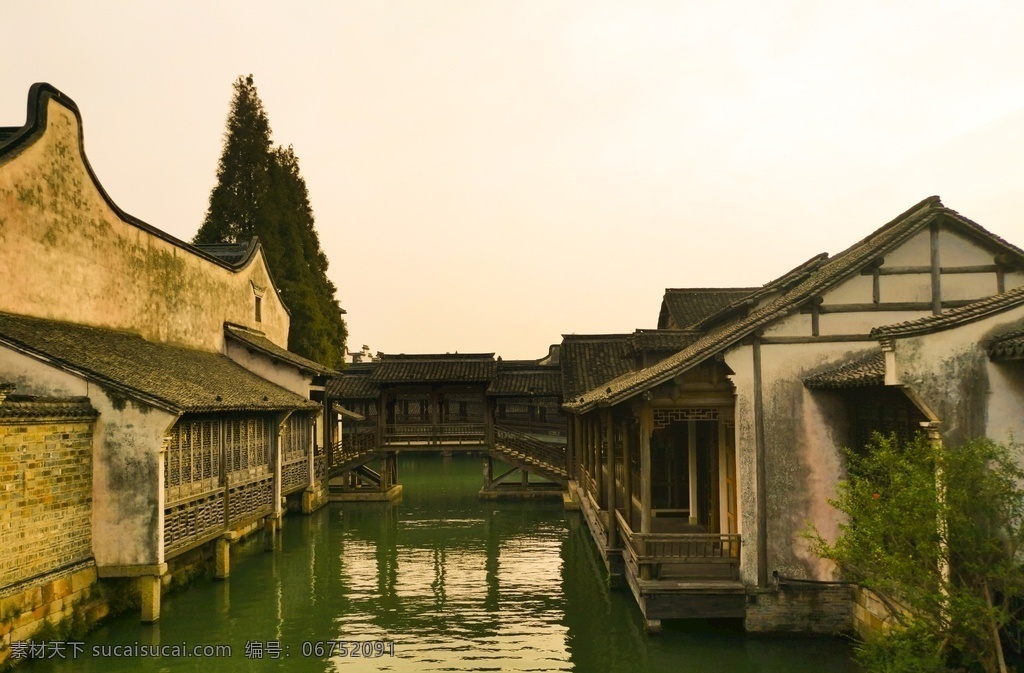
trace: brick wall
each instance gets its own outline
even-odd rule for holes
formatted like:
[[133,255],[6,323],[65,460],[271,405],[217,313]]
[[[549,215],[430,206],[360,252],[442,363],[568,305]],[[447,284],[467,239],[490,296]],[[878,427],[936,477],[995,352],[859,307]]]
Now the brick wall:
[[779,584],[776,589],[749,595],[745,624],[746,630],[752,632],[796,632],[826,634],[849,633],[853,628],[853,588],[848,585],[814,584],[809,583]]
[[12,642],[28,640],[49,624],[55,633],[89,624],[106,614],[106,602],[95,593],[97,574],[92,555],[92,432],[96,413],[85,398],[61,399],[10,395],[12,386],[0,384],[0,665],[10,656]]
[[[41,414],[35,419],[23,415],[13,418],[0,416],[0,550],[0,589],[91,558],[92,452],[92,418],[47,418]],[[14,400],[0,403],[3,408],[18,402]]]

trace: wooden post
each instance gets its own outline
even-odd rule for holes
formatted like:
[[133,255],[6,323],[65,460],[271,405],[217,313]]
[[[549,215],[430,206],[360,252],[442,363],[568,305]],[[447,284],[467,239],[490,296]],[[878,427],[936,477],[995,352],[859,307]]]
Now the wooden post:
[[[652,504],[651,477],[652,471],[650,442],[653,422],[653,415],[649,403],[645,400],[642,407],[640,423],[640,436],[639,440],[641,465],[641,523],[640,532],[645,535],[652,532],[652,521],[651,510]],[[646,538],[641,537],[637,546],[637,553],[642,556],[647,555]],[[644,564],[641,568],[641,579],[651,580],[650,566]]]
[[930,227],[931,282],[932,313],[937,315],[942,313],[941,272],[941,266],[939,240],[939,226],[937,222],[933,222]]
[[606,426],[607,453],[606,464],[607,471],[605,489],[605,498],[608,517],[607,530],[607,548],[613,548],[618,545],[617,536],[616,499],[616,483],[614,465],[614,425],[611,410],[609,409],[603,413]]
[[601,464],[601,418],[595,412],[594,417],[594,491],[596,491],[593,497],[597,499],[597,506],[603,509],[605,508],[604,497],[604,480],[600,474],[605,470]]
[[632,514],[633,509],[632,504],[633,497],[632,486],[632,454],[633,448],[632,435],[630,431],[633,424],[624,421],[622,426],[623,438],[623,462],[624,464],[623,475],[624,484],[623,484],[625,507],[625,519],[631,530],[634,526]]
[[726,442],[726,434],[725,411],[723,410],[717,422],[718,448],[718,471],[719,533],[730,533],[728,522],[729,505],[728,500],[728,481],[727,477],[728,461]]
[[688,420],[687,425],[688,478],[689,496],[689,524],[696,525],[699,520],[699,510],[697,480],[698,473],[697,464],[697,439],[696,435],[697,423],[695,420]]

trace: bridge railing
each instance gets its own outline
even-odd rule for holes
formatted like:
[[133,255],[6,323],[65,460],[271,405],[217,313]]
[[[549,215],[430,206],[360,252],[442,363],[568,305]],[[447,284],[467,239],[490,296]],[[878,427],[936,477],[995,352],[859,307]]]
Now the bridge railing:
[[486,438],[486,429],[483,423],[420,423],[418,424],[386,424],[384,431],[384,443],[388,445],[435,444],[483,443]]
[[560,469],[566,469],[566,458],[565,445],[561,444],[545,442],[503,425],[495,425],[495,440],[496,444],[520,451],[554,467]]
[[377,451],[376,436],[374,432],[365,432],[343,436],[342,440],[330,446],[328,453],[328,463],[330,467],[334,467]]

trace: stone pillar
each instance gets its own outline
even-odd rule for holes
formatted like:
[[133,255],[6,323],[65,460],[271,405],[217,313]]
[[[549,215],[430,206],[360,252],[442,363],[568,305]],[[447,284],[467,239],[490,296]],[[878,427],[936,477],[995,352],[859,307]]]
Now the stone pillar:
[[216,540],[215,547],[215,571],[214,575],[215,579],[225,579],[229,577],[230,571],[230,542],[228,538],[221,537]]
[[278,518],[272,515],[264,518],[264,547],[266,551],[274,551],[276,544],[276,535],[278,528]]
[[141,602],[141,621],[148,624],[157,622],[160,617],[161,591],[161,581],[159,576],[151,575],[142,575],[137,580],[137,585],[139,589]]

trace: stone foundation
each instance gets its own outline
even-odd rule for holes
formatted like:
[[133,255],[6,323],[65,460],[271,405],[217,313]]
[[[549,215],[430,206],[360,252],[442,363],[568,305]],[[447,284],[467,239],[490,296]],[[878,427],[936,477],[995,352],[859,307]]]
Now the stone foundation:
[[853,587],[847,585],[792,582],[781,584],[774,589],[754,590],[748,594],[745,627],[748,632],[781,632],[827,634],[850,633],[853,629],[854,610]]
[[854,589],[853,627],[859,637],[865,638],[872,634],[887,630],[893,621],[892,613],[873,591],[859,586]]
[[107,598],[98,583],[95,563],[88,561],[4,589],[0,594],[0,667],[10,659],[12,643],[42,638],[49,640],[64,639],[70,635],[81,636],[94,624],[109,613]]

